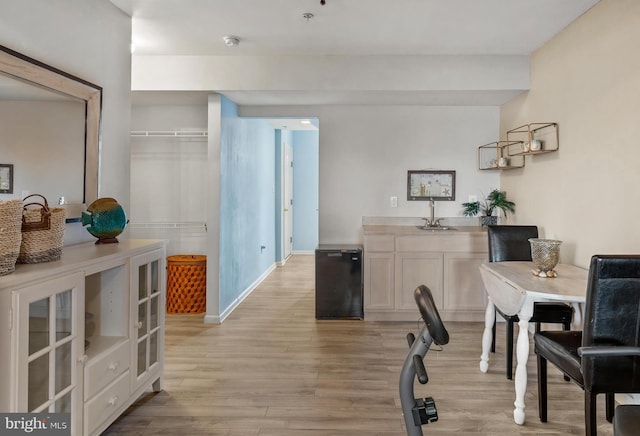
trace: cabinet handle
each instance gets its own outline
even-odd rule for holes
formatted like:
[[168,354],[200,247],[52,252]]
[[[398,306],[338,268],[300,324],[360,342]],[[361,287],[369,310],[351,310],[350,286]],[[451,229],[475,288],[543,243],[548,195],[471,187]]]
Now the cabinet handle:
[[110,371],[114,371],[118,368],[119,364],[119,362],[112,362],[114,363],[110,363],[107,369]]
[[88,358],[88,355],[85,354],[77,358],[78,363],[79,363],[83,365],[87,362]]
[[142,328],[143,324],[142,322],[138,322],[135,324],[135,328],[138,329]]
[[108,405],[113,406],[116,404],[119,398],[118,396],[113,396],[115,397],[111,397],[108,401]]

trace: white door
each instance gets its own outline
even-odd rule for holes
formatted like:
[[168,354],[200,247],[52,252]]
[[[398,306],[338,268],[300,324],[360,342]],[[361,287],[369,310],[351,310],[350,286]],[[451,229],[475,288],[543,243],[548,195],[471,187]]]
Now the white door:
[[293,188],[293,152],[292,145],[285,143],[283,157],[283,205],[282,203],[283,210],[282,217],[283,229],[282,233],[283,237],[282,246],[283,247],[282,254],[283,254],[282,259],[285,260],[290,256],[292,249],[293,206],[292,194]]

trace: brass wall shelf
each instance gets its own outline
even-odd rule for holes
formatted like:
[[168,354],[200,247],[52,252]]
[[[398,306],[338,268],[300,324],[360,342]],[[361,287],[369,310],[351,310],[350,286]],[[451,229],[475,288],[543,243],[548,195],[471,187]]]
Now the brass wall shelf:
[[507,142],[513,143],[506,147],[507,156],[522,156],[548,153],[557,151],[559,147],[558,123],[546,122],[544,123],[530,123],[517,127],[506,132]]
[[520,155],[512,157],[508,155],[508,151],[509,147],[515,147],[522,142],[514,141],[496,141],[478,147],[478,164],[480,170],[491,170],[498,171],[515,169],[524,167],[525,163],[524,155]]

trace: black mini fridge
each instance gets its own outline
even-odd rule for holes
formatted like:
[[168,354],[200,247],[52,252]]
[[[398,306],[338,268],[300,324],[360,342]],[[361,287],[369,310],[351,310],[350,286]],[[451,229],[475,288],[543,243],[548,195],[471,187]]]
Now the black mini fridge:
[[315,253],[316,319],[363,319],[363,282],[362,261],[363,251],[361,245],[338,245],[320,244]]

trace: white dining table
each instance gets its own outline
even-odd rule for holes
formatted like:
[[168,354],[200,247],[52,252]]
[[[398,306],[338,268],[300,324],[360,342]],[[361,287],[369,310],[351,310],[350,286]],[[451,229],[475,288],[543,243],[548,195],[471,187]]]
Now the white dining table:
[[[533,264],[529,262],[495,262],[482,264],[479,269],[488,295],[488,301],[485,314],[485,326],[482,338],[482,352],[479,369],[485,374],[489,367],[489,356],[492,340],[492,329],[495,322],[495,306],[508,315],[519,315],[516,351],[517,365],[515,375],[515,383],[514,421],[521,426],[525,421],[525,397],[527,385],[527,364],[530,350],[529,333],[529,321],[533,313],[534,302],[543,301],[562,301],[570,303],[577,309],[580,303],[585,303],[588,274],[588,270],[572,265],[560,264],[555,267],[558,276],[554,278],[544,278],[533,275]],[[576,310],[573,323],[582,326],[580,311]]]

